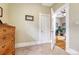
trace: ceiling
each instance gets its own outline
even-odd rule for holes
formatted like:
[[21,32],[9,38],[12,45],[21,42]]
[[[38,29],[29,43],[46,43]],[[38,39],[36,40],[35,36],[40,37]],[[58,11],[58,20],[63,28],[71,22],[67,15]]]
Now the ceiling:
[[53,6],[54,3],[41,3],[41,5],[51,7],[49,6]]

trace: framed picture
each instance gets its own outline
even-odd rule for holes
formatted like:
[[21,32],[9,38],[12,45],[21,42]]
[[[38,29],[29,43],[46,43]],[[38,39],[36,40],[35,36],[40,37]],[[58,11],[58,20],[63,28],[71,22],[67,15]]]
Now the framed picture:
[[0,17],[4,16],[3,15],[3,10],[1,6],[0,8]]
[[29,15],[25,15],[25,20],[29,21],[33,21],[34,20],[34,16]]

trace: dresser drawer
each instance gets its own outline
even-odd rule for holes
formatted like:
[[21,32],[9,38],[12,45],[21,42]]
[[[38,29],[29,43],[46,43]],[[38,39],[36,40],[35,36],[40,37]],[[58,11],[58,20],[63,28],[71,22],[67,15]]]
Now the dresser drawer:
[[0,29],[0,34],[2,34],[13,33],[15,32],[15,29],[14,28],[10,28],[4,27]]
[[10,35],[2,35],[4,36],[0,36],[0,46],[2,42],[3,43],[6,42],[10,40],[14,40],[16,38],[14,36]]
[[7,42],[3,44],[1,44],[0,49],[0,54],[5,55],[6,54],[13,49],[14,49],[15,46],[14,41],[10,40],[12,41]]

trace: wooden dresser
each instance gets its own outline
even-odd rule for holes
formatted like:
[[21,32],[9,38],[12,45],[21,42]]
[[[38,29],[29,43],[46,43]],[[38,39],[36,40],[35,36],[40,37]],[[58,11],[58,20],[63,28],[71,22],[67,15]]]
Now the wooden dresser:
[[15,27],[5,24],[0,24],[0,55],[14,55],[15,53]]

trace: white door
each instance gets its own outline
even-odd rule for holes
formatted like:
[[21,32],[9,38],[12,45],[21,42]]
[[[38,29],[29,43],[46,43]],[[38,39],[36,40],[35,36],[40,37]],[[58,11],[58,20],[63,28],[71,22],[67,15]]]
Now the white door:
[[48,14],[40,14],[39,17],[39,41],[43,42],[47,42],[50,41],[50,15]]

